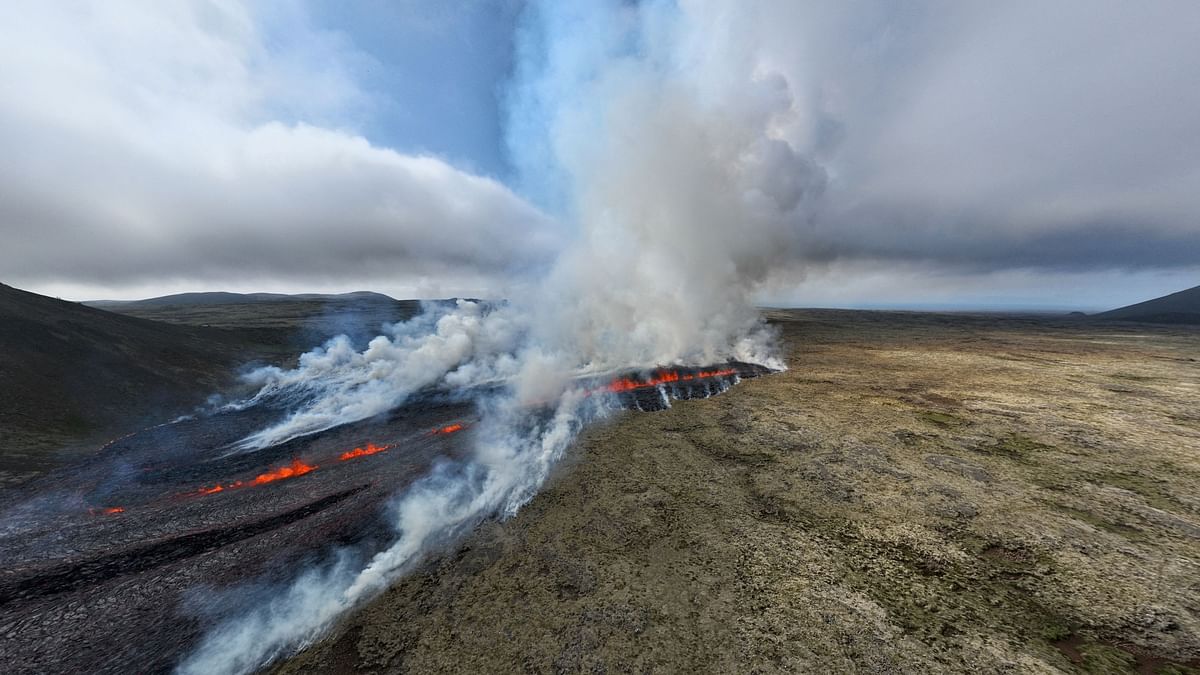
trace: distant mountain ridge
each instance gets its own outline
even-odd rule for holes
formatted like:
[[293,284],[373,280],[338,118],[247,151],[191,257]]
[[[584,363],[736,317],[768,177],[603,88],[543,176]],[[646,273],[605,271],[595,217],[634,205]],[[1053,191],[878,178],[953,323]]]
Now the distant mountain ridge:
[[1157,298],[1093,315],[1092,318],[1113,320],[1171,324],[1200,324],[1200,285]]
[[136,307],[145,308],[171,306],[256,303],[263,302],[280,302],[322,300],[365,301],[396,302],[394,298],[380,293],[368,291],[358,291],[339,294],[319,294],[311,293],[301,294],[257,293],[218,292],[191,292],[168,295],[136,300],[104,300],[86,301],[81,304],[102,309]]
[[171,324],[232,330],[253,334],[257,342],[274,345],[281,351],[297,354],[308,351],[338,334],[347,335],[360,349],[372,338],[382,333],[385,325],[408,320],[421,311],[422,300],[398,300],[384,294],[365,290],[341,294],[304,294],[205,292],[192,292],[128,301],[92,301],[83,304],[117,313]]

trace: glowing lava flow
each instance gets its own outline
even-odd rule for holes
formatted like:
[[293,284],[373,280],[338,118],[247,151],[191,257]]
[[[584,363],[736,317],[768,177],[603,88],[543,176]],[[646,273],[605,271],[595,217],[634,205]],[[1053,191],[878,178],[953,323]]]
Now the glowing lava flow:
[[293,460],[290,465],[258,475],[251,483],[253,485],[259,485],[275,481],[294,477],[306,474],[316,469],[318,467],[306,464],[298,458]]
[[218,484],[211,487],[201,487],[193,494],[209,495],[246,486],[260,485],[275,481],[303,475],[315,470],[317,466],[309,465],[297,458],[292,460],[291,464],[278,469],[260,474],[247,483],[239,480],[224,485]]
[[[276,481],[304,475],[320,467],[308,464],[297,458],[292,460],[292,464],[260,474],[252,480],[244,482],[240,480],[229,483],[201,487],[189,495],[209,495],[243,487],[260,485]],[[338,457],[339,461],[345,461],[381,453],[396,447],[394,444],[377,445],[369,442],[365,446],[357,447],[341,453]],[[432,430],[429,435],[451,434],[465,429],[466,425],[458,422]]]
[[383,452],[393,447],[392,445],[375,445],[371,443],[367,443],[365,447],[357,447],[352,450],[344,452],[339,456],[339,461],[344,461],[364,456],[367,456]]
[[687,374],[683,374],[673,371],[659,370],[647,380],[640,380],[632,378],[622,378],[615,380],[607,385],[604,390],[616,393],[625,392],[643,388],[656,387],[663,384],[734,375],[739,372],[735,369],[721,369]]

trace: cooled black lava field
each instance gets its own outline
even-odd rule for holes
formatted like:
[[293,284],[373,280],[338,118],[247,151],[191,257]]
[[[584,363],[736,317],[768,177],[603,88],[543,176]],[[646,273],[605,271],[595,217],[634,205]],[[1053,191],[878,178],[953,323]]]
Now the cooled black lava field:
[[112,442],[96,460],[48,475],[6,496],[0,546],[5,562],[0,583],[0,661],[22,672],[156,672],[170,669],[204,631],[207,617],[225,616],[247,603],[264,602],[271,582],[282,582],[338,545],[366,552],[385,543],[389,530],[380,516],[386,499],[440,458],[457,458],[467,446],[470,405],[426,402],[410,405],[384,418],[339,428],[254,452],[233,451],[230,445],[278,413],[257,407],[160,425]]
[[[386,546],[395,535],[387,520],[388,501],[438,462],[462,459],[470,452],[475,408],[459,394],[421,396],[388,414],[258,450],[239,450],[236,442],[287,414],[286,408],[265,403],[182,419],[111,441],[93,459],[43,476],[7,493],[0,502],[0,660],[12,672],[162,672],[172,670],[214,623],[264,602],[300,572],[337,554],[366,557]],[[638,374],[609,381],[597,388],[628,409],[651,410],[663,407],[669,398],[706,397],[764,369],[742,363],[722,366]]]

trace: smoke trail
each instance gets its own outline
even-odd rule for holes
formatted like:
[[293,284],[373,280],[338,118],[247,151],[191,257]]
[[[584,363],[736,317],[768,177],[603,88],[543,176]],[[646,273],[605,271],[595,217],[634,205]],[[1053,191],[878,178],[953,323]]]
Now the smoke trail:
[[348,337],[338,336],[322,347],[301,356],[298,366],[290,371],[268,366],[251,373],[247,379],[261,388],[251,401],[234,403],[233,407],[244,407],[262,401],[302,404],[300,408],[281,422],[249,436],[239,444],[244,449],[259,449],[382,413],[401,405],[414,392],[433,387],[467,388],[511,378],[515,372],[515,350],[520,343],[523,333],[511,311],[471,301],[459,301],[453,309],[439,303],[425,305],[421,314],[408,321],[392,325],[387,334],[374,338],[362,352],[356,351]]
[[510,398],[494,401],[481,424],[479,449],[471,463],[443,463],[401,495],[394,509],[398,539],[388,548],[374,556],[364,569],[355,570],[345,555],[328,570],[310,570],[297,579],[285,593],[247,615],[219,626],[179,668],[181,674],[239,673],[252,671],[288,650],[305,644],[320,635],[340,614],[385,588],[392,579],[408,570],[438,545],[450,542],[490,515],[511,516],[536,493],[586,417],[603,413],[598,399],[586,400],[579,391],[562,399],[554,412],[545,419],[532,418]]
[[487,516],[510,516],[533,496],[583,423],[605,412],[599,397],[588,397],[569,385],[578,376],[661,365],[703,365],[734,359],[780,368],[772,335],[750,302],[751,292],[794,243],[825,184],[825,173],[802,149],[794,132],[799,114],[789,81],[739,33],[756,9],[736,10],[703,2],[626,4],[616,2],[536,3],[529,8],[520,38],[518,70],[510,102],[510,146],[530,191],[553,193],[542,201],[578,228],[575,239],[534,293],[497,307],[464,302],[396,326],[357,353],[342,339],[304,356],[296,370],[260,370],[261,397],[287,397],[300,405],[289,418],[244,440],[245,448],[263,447],[390,410],[419,390],[503,383],[505,396],[480,402],[482,419],[472,460],[439,467],[400,496],[395,511],[396,541],[359,571],[344,565],[305,576],[275,603],[219,627],[181,667],[183,673],[248,671],[318,636],[338,615],[375,594],[441,543],[452,541]]

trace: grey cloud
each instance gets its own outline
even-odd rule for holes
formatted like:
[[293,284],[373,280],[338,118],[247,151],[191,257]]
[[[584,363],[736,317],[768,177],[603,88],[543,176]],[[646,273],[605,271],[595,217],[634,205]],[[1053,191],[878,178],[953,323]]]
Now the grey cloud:
[[[130,6],[106,4],[73,10],[69,5],[9,7],[0,23],[6,54],[0,61],[0,78],[7,83],[0,97],[0,219],[6,244],[0,248],[0,273],[9,283],[79,282],[112,288],[156,279],[195,280],[210,284],[245,278],[307,280],[319,278],[410,280],[433,275],[508,278],[547,264],[559,245],[556,223],[496,181],[464,173],[433,157],[410,156],[375,147],[349,131],[271,120],[276,112],[314,118],[337,116],[340,105],[358,100],[351,80],[334,65],[323,71],[282,62],[266,52],[252,18],[236,6],[185,3]],[[323,94],[302,105],[292,100],[311,89]],[[319,49],[332,49],[327,42],[313,38]]]
[[[783,75],[794,95],[792,120],[778,130],[793,146],[815,158],[831,177],[817,215],[796,220],[792,265],[802,265],[834,258],[911,261],[988,269],[1027,267],[1084,269],[1193,266],[1200,262],[1200,52],[1195,47],[1200,5],[1190,2],[1126,3],[1084,1],[984,3],[743,3],[723,17],[737,24],[760,67]],[[715,11],[707,2],[684,6]]]
[[[644,48],[672,53],[687,84],[679,99],[710,110],[667,110],[655,99],[624,124],[646,138],[646,148],[611,154],[613,185],[653,203],[670,194],[687,225],[681,236],[754,252],[737,264],[758,280],[766,267],[799,268],[843,260],[990,270],[1183,269],[1200,264],[1200,52],[1194,47],[1200,4],[1183,0],[972,3],[901,2],[725,3],[683,0],[679,18],[646,27]],[[1,278],[12,283],[142,284],[158,279],[218,282],[233,277],[296,280],[462,277],[499,280],[549,264],[563,247],[557,224],[500,183],[466,174],[436,159],[407,156],[377,147],[332,124],[371,103],[346,68],[365,57],[303,22],[303,12],[286,12],[289,39],[312,48],[268,50],[256,16],[236,5],[181,2],[132,5],[5,4],[0,7],[0,146]],[[555,164],[555,157],[614,142],[596,124],[598,101],[616,101],[580,63],[622,64],[628,22],[663,9],[610,3],[598,10],[582,3],[551,13],[534,40],[526,34],[510,102],[508,143],[522,183],[544,203],[585,214],[572,193],[592,176]],[[766,131],[737,157],[737,186],[753,216],[770,219],[760,239],[747,236],[742,213],[702,207],[719,190],[689,182],[713,157],[696,149],[725,133],[740,148],[739,127]],[[698,141],[679,125],[722,108],[734,116],[705,124],[713,138]],[[555,108],[578,111],[570,124],[556,124]],[[635,160],[655,171],[619,164]]]

